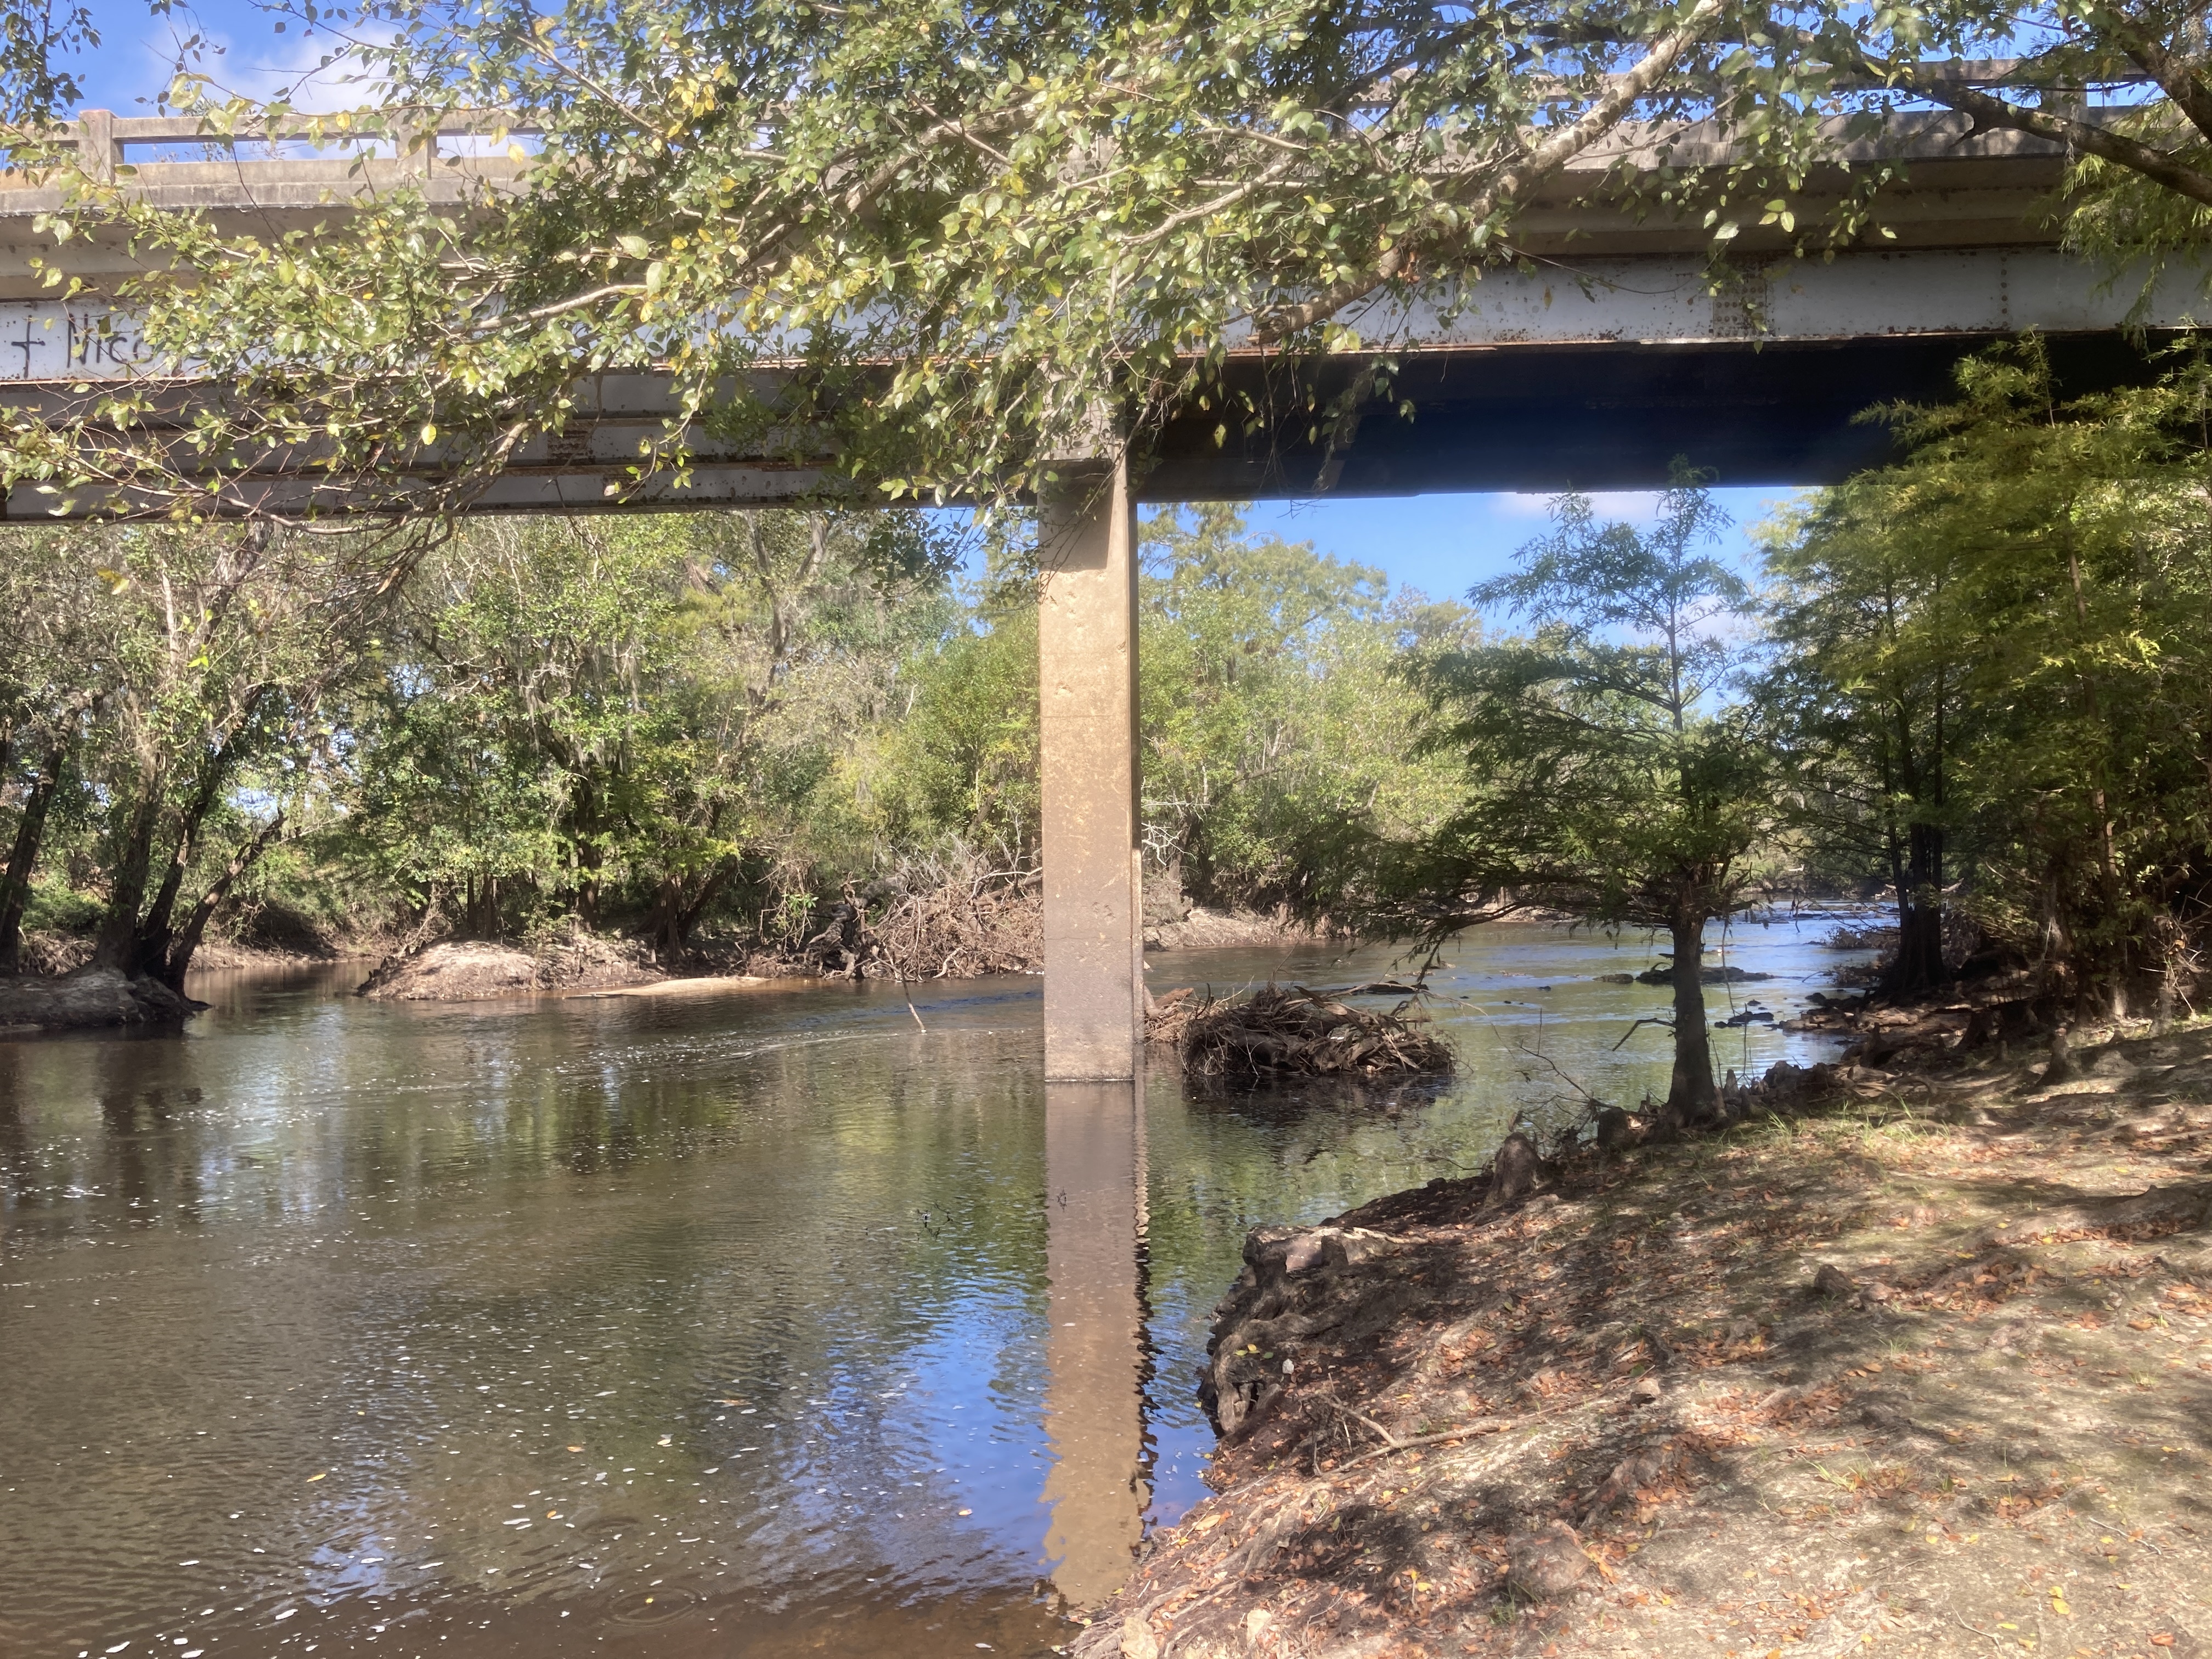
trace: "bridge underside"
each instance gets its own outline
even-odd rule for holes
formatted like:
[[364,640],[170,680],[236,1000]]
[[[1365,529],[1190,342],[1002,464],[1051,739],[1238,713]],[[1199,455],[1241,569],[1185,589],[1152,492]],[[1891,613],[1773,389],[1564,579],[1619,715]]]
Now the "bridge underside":
[[[1135,495],[1145,502],[1231,499],[1380,498],[1433,493],[1626,489],[1663,486],[1678,457],[1727,486],[1798,486],[1834,483],[1893,457],[1890,430],[1867,412],[1897,402],[1931,404],[1954,397],[1958,362],[2014,336],[1978,331],[1814,339],[1513,343],[1415,349],[1397,356],[1382,392],[1358,399],[1350,419],[1326,417],[1345,390],[1374,372],[1371,360],[1341,358],[1290,374],[1277,366],[1231,362],[1230,385],[1267,413],[1251,430],[1242,417],[1195,410],[1167,419],[1136,457]],[[592,390],[591,411],[556,438],[538,440],[477,501],[478,510],[589,512],[769,506],[800,501],[823,488],[824,473],[804,463],[704,454],[686,482],[629,480],[623,466],[662,427],[665,394],[651,375],[604,375]],[[2075,396],[2148,379],[2160,335],[2136,341],[2110,329],[2042,337],[2061,390]],[[237,496],[282,510],[344,511],[343,495],[295,473],[238,480]],[[70,398],[66,387],[21,382],[0,386],[0,404],[51,408]],[[21,486],[7,501],[8,520],[52,521],[56,498]],[[76,502],[80,513],[112,511],[114,503],[88,493]]]
[[[1398,358],[1389,395],[1370,399],[1351,430],[1316,436],[1310,415],[1282,415],[1260,433],[1216,444],[1219,416],[1199,412],[1170,421],[1160,434],[1139,489],[1146,501],[1332,496],[1375,497],[1487,490],[1538,492],[1639,489],[1664,485],[1678,456],[1727,485],[1795,486],[1836,483],[1894,455],[1889,428],[1864,413],[1894,402],[1931,404],[1954,398],[1960,360],[2014,337],[1981,333],[1675,343],[1571,343],[1412,351]],[[2108,331],[2045,337],[2055,376],[2069,395],[2104,390],[2148,378],[2153,346]],[[1318,380],[1322,402],[1359,371],[1344,364]],[[1259,374],[1243,376],[1257,395]]]
[[[2029,330],[2044,337],[2062,388],[2078,394],[2145,376],[2148,346],[2123,327],[2140,290],[2124,280],[2109,284],[2053,247],[2027,246],[1848,252],[1830,261],[1751,260],[1717,287],[1704,260],[1667,252],[1491,273],[1417,300],[1381,302],[1347,319],[1365,343],[1361,352],[1297,362],[1230,349],[1226,391],[1144,435],[1133,483],[1142,501],[1642,488],[1663,483],[1678,455],[1729,486],[1834,483],[1891,453],[1887,431],[1862,416],[1883,404],[1937,402],[1952,395],[1960,358]],[[636,482],[628,470],[678,412],[665,378],[644,367],[580,380],[569,426],[531,441],[475,503],[483,511],[585,511],[776,505],[819,492],[826,474],[803,444],[771,456],[695,434],[689,476]],[[0,405],[49,413],[139,368],[131,324],[102,308],[0,299]],[[228,510],[343,513],[356,503],[302,453],[227,482]],[[2193,272],[2172,271],[2146,307],[2153,325],[2182,325],[2200,292]],[[19,488],[5,505],[10,519],[52,517],[56,497]],[[184,425],[203,389],[189,380],[168,385],[169,417]],[[85,493],[74,502],[78,513],[113,512],[122,503]],[[417,458],[427,485],[441,461],[435,453]]]

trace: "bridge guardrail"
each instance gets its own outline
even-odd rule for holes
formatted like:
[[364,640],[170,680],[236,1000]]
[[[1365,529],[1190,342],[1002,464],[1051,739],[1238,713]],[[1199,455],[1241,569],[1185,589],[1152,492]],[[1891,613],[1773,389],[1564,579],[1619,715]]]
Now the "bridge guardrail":
[[[441,157],[439,145],[450,137],[512,142],[542,136],[539,125],[502,117],[498,112],[461,112],[426,122],[398,112],[387,119],[358,112],[339,117],[294,116],[277,124],[258,123],[225,131],[193,115],[123,117],[104,109],[90,109],[50,136],[54,143],[77,150],[83,172],[103,183],[127,176],[143,186],[157,188],[179,169],[215,167],[296,172],[304,166],[376,163],[380,171],[430,177],[439,159],[473,161],[482,172],[526,165],[510,154],[493,155],[459,151]],[[190,146],[229,154],[182,160],[165,157],[133,160],[131,150],[166,146]],[[0,191],[39,189],[43,183],[11,166],[0,167]],[[257,145],[268,149],[266,155],[249,157],[236,152]],[[179,182],[199,184],[202,178],[179,176]]]

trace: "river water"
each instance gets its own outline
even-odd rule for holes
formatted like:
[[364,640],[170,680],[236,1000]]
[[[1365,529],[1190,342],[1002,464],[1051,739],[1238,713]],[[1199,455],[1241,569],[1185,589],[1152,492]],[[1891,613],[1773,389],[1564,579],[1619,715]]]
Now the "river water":
[[[1170,1522],[1196,1500],[1211,1437],[1193,1395],[1210,1310],[1235,1274],[1249,1225],[1328,1215],[1386,1191],[1478,1168],[1515,1121],[1665,1089],[1666,1036],[1632,1019],[1664,1012],[1667,991],[1596,979],[1647,965],[1649,942],[1522,926],[1472,937],[1431,983],[1462,1066],[1454,1082],[1359,1098],[1319,1088],[1214,1099],[1157,1075],[1136,1089],[1044,1085],[1036,980],[933,984],[914,1007],[887,987],[805,984],[692,997],[391,1006],[351,998],[359,967],[200,977],[191,988],[214,1006],[182,1036],[0,1043],[0,1655],[256,1659],[312,1653],[442,1656],[1042,1654],[1068,1635],[1062,1612],[1109,1593],[1146,1527]],[[1343,985],[1388,970],[1389,953],[1316,948],[1153,955],[1150,983]],[[1735,930],[1728,959],[1774,980],[1711,993],[1716,1019],[1754,994],[1785,1015],[1851,957],[1817,948],[1825,918]],[[1720,1062],[1747,1072],[1827,1053],[1819,1039],[1753,1026],[1714,1032]]]

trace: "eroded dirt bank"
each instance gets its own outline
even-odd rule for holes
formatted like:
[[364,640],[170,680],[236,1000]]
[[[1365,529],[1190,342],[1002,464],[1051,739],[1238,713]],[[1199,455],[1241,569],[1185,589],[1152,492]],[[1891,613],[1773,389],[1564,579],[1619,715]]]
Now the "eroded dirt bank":
[[152,978],[87,966],[58,977],[0,976],[0,1037],[103,1028],[176,1025],[204,1005],[191,1000]]
[[2018,1068],[1960,1067],[1936,1079],[1850,1072],[1800,1112],[1670,1145],[1593,1147],[1553,1171],[1502,1153],[1497,1175],[1393,1196],[1316,1229],[1258,1229],[1247,1243],[1248,1273],[1221,1308],[1208,1385],[1225,1436],[1211,1478],[1220,1492],[1153,1540],[1127,1587],[1070,1648],[1080,1659],[1425,1654],[2212,1654],[2212,1026],[2083,1054],[2088,1076],[2051,1091]]

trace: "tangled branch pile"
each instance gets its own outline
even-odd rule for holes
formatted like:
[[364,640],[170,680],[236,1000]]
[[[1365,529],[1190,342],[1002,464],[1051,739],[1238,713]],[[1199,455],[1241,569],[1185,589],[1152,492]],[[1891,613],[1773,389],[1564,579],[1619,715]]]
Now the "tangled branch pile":
[[1292,1076],[1331,1076],[1354,1079],[1449,1073],[1455,1064],[1450,1048],[1432,1033],[1425,1015],[1406,1018],[1407,1003],[1392,1012],[1355,1008],[1325,993],[1270,985],[1241,998],[1218,998],[1187,988],[1168,994],[1156,1002],[1146,1020],[1149,1040],[1174,1048],[1187,1074],[1224,1082],[1258,1082]]
[[866,968],[869,975],[916,980],[1035,971],[1043,957],[1041,873],[1034,869],[995,869],[981,858],[957,850],[948,856],[916,856],[879,915],[866,924]]

